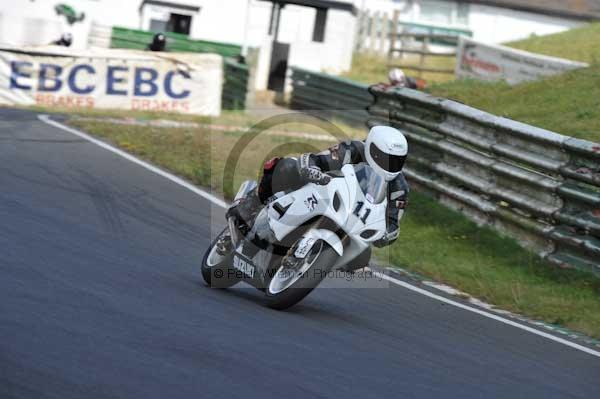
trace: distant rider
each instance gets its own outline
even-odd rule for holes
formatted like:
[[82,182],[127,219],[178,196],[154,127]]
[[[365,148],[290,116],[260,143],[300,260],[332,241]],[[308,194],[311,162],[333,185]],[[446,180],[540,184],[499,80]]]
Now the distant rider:
[[67,32],[68,33],[63,33],[59,39],[52,42],[53,45],[63,46],[66,47],[70,47],[72,43],[73,39],[73,38],[72,34]]
[[162,33],[158,33],[153,36],[152,42],[148,45],[146,49],[150,51],[161,52],[166,51],[166,47],[167,41],[166,36]]
[[407,76],[401,69],[397,68],[392,68],[388,74],[389,85],[387,85],[387,88],[405,87],[411,89],[422,89],[424,85],[420,83],[417,79]]

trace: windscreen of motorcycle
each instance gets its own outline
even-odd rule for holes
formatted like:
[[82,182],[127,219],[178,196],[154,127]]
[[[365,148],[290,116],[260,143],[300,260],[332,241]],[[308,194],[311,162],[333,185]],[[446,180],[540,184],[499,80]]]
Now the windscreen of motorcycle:
[[355,174],[361,189],[367,200],[373,204],[380,204],[386,197],[387,186],[384,178],[377,174],[371,167],[366,164],[360,164],[355,166]]

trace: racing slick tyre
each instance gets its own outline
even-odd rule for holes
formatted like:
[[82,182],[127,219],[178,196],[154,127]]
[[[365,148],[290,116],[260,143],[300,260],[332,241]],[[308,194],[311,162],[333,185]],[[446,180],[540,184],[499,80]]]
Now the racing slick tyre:
[[313,289],[317,287],[330,271],[338,256],[332,248],[322,240],[318,240],[313,246],[304,259],[295,258],[293,249],[284,257],[278,269],[277,269],[265,290],[267,306],[277,310],[284,310],[294,305],[299,302],[310,293]]
[[217,252],[219,240],[227,234],[228,234],[228,228],[225,228],[213,241],[206,251],[202,261],[201,270],[203,278],[207,285],[214,288],[229,288],[241,281],[241,277],[239,273],[230,267],[233,255],[233,248],[229,248],[228,252],[223,256],[218,250]]

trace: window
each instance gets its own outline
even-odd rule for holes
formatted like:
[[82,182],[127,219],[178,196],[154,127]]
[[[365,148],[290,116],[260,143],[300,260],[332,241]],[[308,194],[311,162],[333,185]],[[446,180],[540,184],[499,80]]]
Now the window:
[[171,13],[166,29],[169,32],[179,33],[182,34],[189,35],[190,31],[192,16],[186,15]]
[[155,19],[151,19],[150,24],[150,31],[158,33],[161,33],[166,31],[167,23],[167,21],[159,20]]
[[464,2],[459,2],[457,6],[457,10],[456,23],[457,24],[465,26],[468,26],[469,22],[469,10],[470,12],[469,4]]
[[324,42],[326,25],[327,17],[327,9],[323,8],[317,8],[316,13],[315,22],[313,30],[313,36],[312,40],[315,42]]
[[469,4],[465,2],[456,2],[436,0],[423,0],[420,4],[420,21],[443,25],[456,25],[467,26],[469,21]]
[[455,7],[455,3],[444,1],[434,1],[431,0],[427,1],[423,1],[420,6],[420,19],[428,22],[449,25],[452,23],[452,15]]
[[[176,7],[152,5],[153,6],[146,6],[143,10],[143,15],[144,27],[152,32],[161,33],[171,32],[186,35],[190,34],[193,17],[199,14],[200,8],[196,8],[193,10],[188,10],[182,7],[180,8]],[[146,0],[145,5],[150,4],[150,0]]]

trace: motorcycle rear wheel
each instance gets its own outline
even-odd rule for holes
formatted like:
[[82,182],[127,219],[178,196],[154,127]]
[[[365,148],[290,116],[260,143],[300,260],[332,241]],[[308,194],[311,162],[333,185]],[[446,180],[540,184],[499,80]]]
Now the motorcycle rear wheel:
[[267,306],[273,309],[280,310],[285,310],[298,303],[317,287],[330,271],[335,262],[337,255],[333,249],[323,241],[319,240],[313,246],[311,250],[304,259],[297,259],[302,262],[295,270],[286,270],[284,263],[286,258],[293,257],[293,251],[283,259],[281,264],[267,286],[265,290]]

